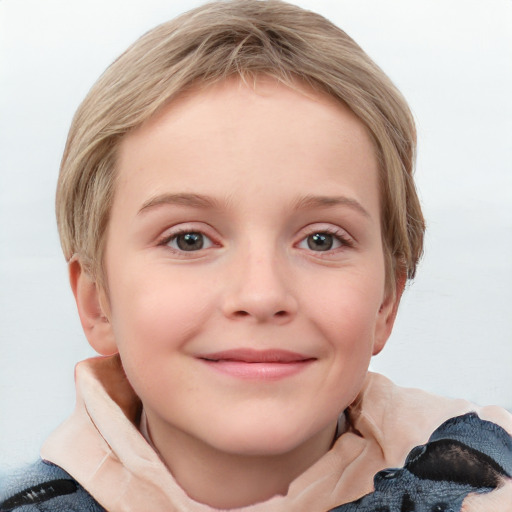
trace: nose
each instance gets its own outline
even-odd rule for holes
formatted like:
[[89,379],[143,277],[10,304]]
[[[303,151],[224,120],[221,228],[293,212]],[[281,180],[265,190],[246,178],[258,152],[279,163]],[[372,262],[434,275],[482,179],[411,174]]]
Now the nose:
[[222,307],[224,315],[232,319],[251,321],[258,323],[269,322],[281,324],[289,322],[295,317],[297,310],[297,301],[291,285],[291,277],[285,268],[285,264],[275,254],[255,255],[245,255],[238,256],[238,261],[232,267],[226,284]]

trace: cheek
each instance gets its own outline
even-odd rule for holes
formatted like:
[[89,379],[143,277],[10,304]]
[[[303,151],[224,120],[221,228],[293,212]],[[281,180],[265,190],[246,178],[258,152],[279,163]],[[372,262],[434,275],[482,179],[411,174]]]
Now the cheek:
[[115,306],[112,311],[112,320],[115,336],[122,356],[125,351],[125,357],[135,356],[148,362],[159,353],[169,352],[183,346],[199,329],[203,318],[211,308],[213,301],[206,286],[198,286],[197,282],[191,283],[184,273],[170,273],[154,268],[148,270],[146,266],[143,272],[125,272],[122,278],[117,281],[112,302]]
[[324,282],[324,287],[317,281],[312,293],[308,295],[308,304],[305,309],[309,312],[310,317],[323,332],[326,339],[336,348],[341,349],[344,345],[349,353],[355,344],[354,354],[357,354],[357,345],[372,343],[375,325],[382,300],[384,286],[384,282],[379,275],[342,273]]
[[[191,392],[192,382],[181,375],[187,371],[187,359],[181,351],[200,329],[208,309],[208,298],[189,283],[177,278],[167,279],[160,273],[147,271],[143,274],[135,274],[119,283],[111,300],[115,307],[112,311],[112,324],[123,367],[131,385],[144,402],[149,404],[165,402],[171,399],[169,389],[179,390],[178,396]],[[134,277],[140,275],[144,278]]]

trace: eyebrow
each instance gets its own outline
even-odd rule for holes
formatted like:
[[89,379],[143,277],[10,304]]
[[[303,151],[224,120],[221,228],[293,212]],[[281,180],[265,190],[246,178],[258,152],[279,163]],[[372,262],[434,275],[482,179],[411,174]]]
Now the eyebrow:
[[145,202],[138,212],[138,214],[142,214],[154,208],[164,205],[171,205],[186,206],[205,209],[218,207],[217,201],[207,196],[191,193],[178,193],[174,194],[162,194],[154,197]]
[[[164,205],[171,205],[186,206],[204,209],[220,208],[218,201],[208,196],[194,193],[164,193],[156,196],[147,200],[139,210],[138,214],[143,214],[149,210]],[[346,206],[362,214],[364,217],[371,218],[370,214],[357,200],[344,196],[325,196],[307,195],[296,200],[293,206],[295,210],[324,207],[341,206]]]
[[346,206],[358,212],[367,218],[371,218],[369,213],[357,200],[344,196],[324,196],[308,195],[297,200],[294,206],[297,210],[301,209],[336,206]]

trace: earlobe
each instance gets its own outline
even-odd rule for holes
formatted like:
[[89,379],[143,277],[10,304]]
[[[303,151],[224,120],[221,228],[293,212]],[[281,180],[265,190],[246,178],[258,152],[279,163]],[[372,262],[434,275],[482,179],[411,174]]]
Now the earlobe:
[[111,323],[109,319],[108,302],[104,291],[90,276],[83,268],[78,257],[74,257],[70,260],[68,268],[71,287],[75,298],[82,327],[90,345],[99,353],[103,355],[110,355],[118,352]]
[[406,284],[406,278],[405,274],[399,276],[396,281],[395,293],[388,292],[383,301],[378,312],[375,331],[373,351],[372,355],[376,355],[381,352],[391,334],[398,310],[399,303]]

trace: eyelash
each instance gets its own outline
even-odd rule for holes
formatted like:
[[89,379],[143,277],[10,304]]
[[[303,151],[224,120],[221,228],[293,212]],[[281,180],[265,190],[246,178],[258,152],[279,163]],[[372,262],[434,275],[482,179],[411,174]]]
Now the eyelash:
[[[219,245],[213,240],[211,236],[206,235],[201,229],[188,228],[184,227],[170,234],[168,234],[158,241],[157,245],[166,247],[176,253],[181,254],[199,252],[199,250],[207,249],[212,246]],[[210,246],[206,248],[202,248],[198,250],[194,251],[193,250],[189,251],[183,250],[178,248],[174,248],[169,245],[173,240],[177,240],[179,236],[188,234],[198,234],[210,241]]]
[[315,251],[308,249],[313,253],[326,254],[326,255],[343,250],[347,248],[353,248],[355,245],[354,241],[342,228],[321,226],[316,229],[309,229],[305,236],[302,236],[298,244],[307,243],[308,238],[315,235],[331,235],[341,246],[334,248],[323,251]]
[[[205,234],[204,230],[184,227],[170,234],[165,235],[162,239],[158,241],[157,245],[165,247],[180,255],[184,255],[188,253],[196,253],[210,248],[211,247],[221,245],[210,236]],[[327,255],[348,248],[353,248],[355,244],[353,239],[343,230],[339,228],[329,227],[323,226],[317,229],[309,229],[301,238],[297,244],[295,244],[296,247],[303,243],[307,243],[308,238],[315,235],[327,235],[331,236],[340,244],[339,247],[331,248],[324,250],[315,251],[310,248],[306,249],[313,253],[318,253]],[[199,234],[211,244],[207,247],[202,247],[197,250],[193,250],[189,251],[169,246],[172,241],[177,240],[179,236],[187,234]]]

